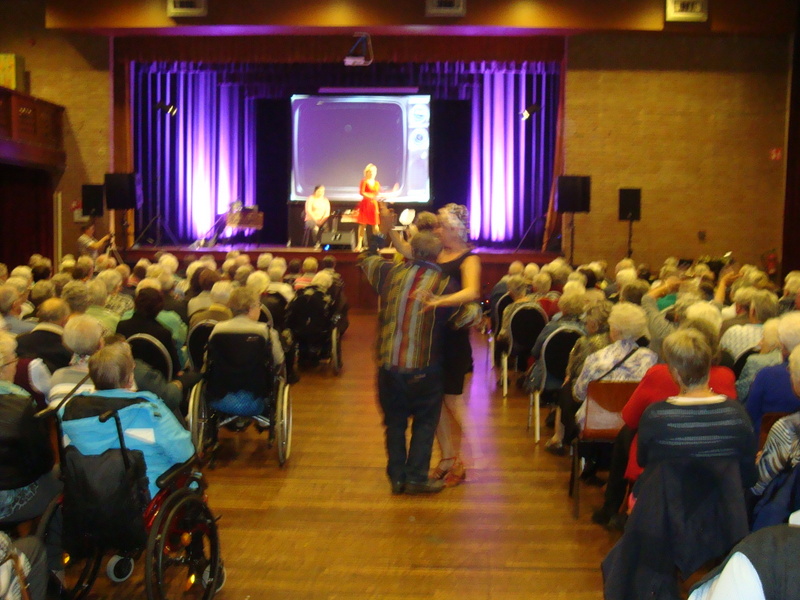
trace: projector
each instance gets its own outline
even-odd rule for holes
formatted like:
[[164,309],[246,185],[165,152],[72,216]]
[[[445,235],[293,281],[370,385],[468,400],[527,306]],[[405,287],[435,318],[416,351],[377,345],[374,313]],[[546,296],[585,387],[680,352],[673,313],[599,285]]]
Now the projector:
[[372,62],[363,56],[346,56],[344,59],[344,65],[350,67],[367,66]]

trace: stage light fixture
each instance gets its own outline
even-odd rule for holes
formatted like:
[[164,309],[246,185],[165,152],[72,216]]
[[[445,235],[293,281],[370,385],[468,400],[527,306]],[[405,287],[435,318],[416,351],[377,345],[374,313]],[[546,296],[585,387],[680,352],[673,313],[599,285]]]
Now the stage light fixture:
[[177,113],[177,107],[173,104],[168,104],[164,102],[157,102],[155,105],[156,110],[159,110],[167,113],[169,116],[174,117]]
[[523,121],[529,119],[533,114],[537,113],[540,109],[540,105],[536,103],[530,105],[521,112],[520,115]]

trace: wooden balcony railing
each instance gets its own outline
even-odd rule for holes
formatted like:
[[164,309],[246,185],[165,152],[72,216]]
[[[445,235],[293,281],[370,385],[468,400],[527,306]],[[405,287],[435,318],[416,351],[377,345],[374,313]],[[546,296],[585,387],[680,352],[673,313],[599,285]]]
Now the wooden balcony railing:
[[63,107],[5,88],[0,88],[0,162],[25,166],[43,167],[56,170],[63,169],[66,161],[63,136]]

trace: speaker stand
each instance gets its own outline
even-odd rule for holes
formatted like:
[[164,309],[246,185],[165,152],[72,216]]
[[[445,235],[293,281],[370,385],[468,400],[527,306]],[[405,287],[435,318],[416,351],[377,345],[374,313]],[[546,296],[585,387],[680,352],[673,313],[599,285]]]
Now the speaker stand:
[[630,259],[633,253],[632,242],[632,238],[633,224],[634,220],[631,216],[628,220],[629,225],[628,230],[628,236],[627,257]]
[[163,219],[160,213],[157,213],[148,223],[139,235],[134,241],[133,246],[136,246],[149,230],[155,225],[155,230],[156,234],[154,246],[161,246],[162,230],[166,233],[173,245],[177,246],[177,239],[167,224]]
[[513,253],[518,253],[525,240],[530,233],[534,226],[538,222],[545,217],[541,215],[534,218],[523,235],[519,243]]
[[570,254],[569,263],[571,267],[574,263],[574,255],[575,233],[575,212],[569,214],[571,215],[570,224]]

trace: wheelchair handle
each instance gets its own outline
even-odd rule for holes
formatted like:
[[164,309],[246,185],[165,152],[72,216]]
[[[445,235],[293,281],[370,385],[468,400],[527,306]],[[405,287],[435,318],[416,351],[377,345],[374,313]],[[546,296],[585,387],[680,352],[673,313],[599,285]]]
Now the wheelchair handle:
[[34,414],[34,419],[43,419],[48,418],[51,414],[55,413],[58,407],[53,405],[52,405]]
[[109,410],[99,416],[99,420],[102,424],[106,422],[110,419],[115,416],[116,412],[116,411],[113,410]]

